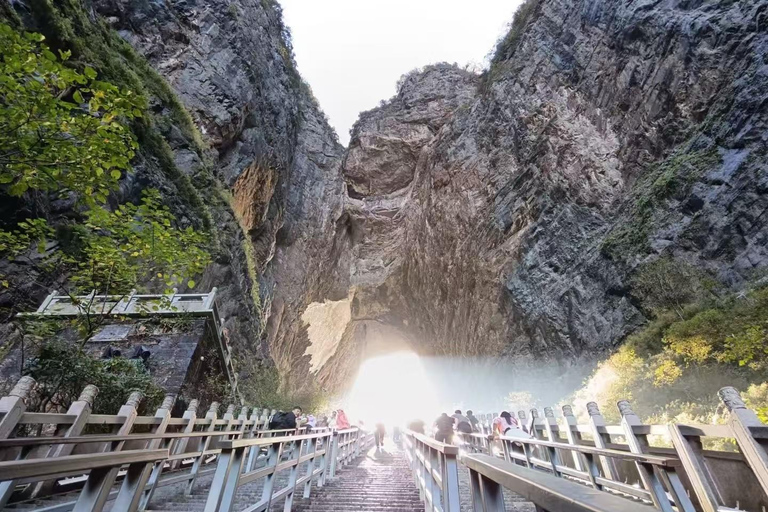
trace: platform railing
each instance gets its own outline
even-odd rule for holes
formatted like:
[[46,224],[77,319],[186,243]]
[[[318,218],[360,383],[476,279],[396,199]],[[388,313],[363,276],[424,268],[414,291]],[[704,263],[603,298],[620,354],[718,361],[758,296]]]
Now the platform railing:
[[[285,498],[284,510],[291,510],[293,499],[297,489],[303,489],[303,497],[308,498],[311,491],[312,480],[317,477],[317,485],[322,486],[326,479],[328,468],[328,449],[331,445],[332,433],[320,433],[295,436],[242,440],[222,441],[222,449],[205,506],[205,512],[233,511],[238,489],[242,486],[260,479],[264,479],[261,500],[245,509],[249,512],[268,511],[274,501]],[[248,450],[261,450],[264,446],[267,450],[265,465],[259,468],[248,468],[245,464]],[[275,490],[276,475],[282,470],[290,470],[288,484],[281,489]]]
[[404,433],[406,455],[414,476],[415,483],[419,489],[427,510],[432,511],[458,512],[460,505],[457,458],[459,453],[459,447],[439,442],[424,435],[407,430]]
[[[144,510],[158,487],[174,484],[184,484],[185,491],[189,494],[199,478],[215,471],[214,465],[221,450],[218,444],[221,439],[247,439],[297,434],[297,429],[274,431],[266,430],[268,423],[267,410],[243,408],[236,414],[234,405],[229,406],[223,416],[219,417],[219,403],[213,402],[204,416],[198,417],[199,402],[192,399],[181,417],[172,417],[176,397],[168,394],[153,415],[138,416],[138,408],[143,396],[134,391],[116,414],[92,414],[92,407],[99,390],[90,384],[64,413],[52,412],[28,412],[27,407],[34,392],[35,382],[31,377],[22,377],[7,397],[0,398],[0,459],[13,463],[25,464],[30,460],[49,461],[72,455],[84,455],[121,452],[131,450],[167,450],[169,455],[161,461],[146,466],[139,478],[142,490],[137,509]],[[87,480],[87,474],[67,473],[63,474],[49,474],[47,478],[33,481],[15,478],[0,481],[0,508],[11,502],[27,502],[40,499],[62,491],[65,482],[67,491],[76,490]],[[73,510],[76,502],[58,504],[57,511]],[[118,482],[124,477],[124,471],[116,471],[109,477]],[[111,490],[107,499],[114,499],[117,493]],[[102,432],[98,434],[87,434],[95,429]]]

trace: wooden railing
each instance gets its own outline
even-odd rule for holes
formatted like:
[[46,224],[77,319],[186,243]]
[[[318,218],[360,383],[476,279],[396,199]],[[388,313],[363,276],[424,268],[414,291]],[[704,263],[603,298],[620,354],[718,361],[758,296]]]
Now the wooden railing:
[[457,458],[459,451],[458,447],[442,443],[418,433],[406,430],[404,434],[406,454],[416,482],[427,510],[432,511],[458,512],[460,508]]
[[[115,415],[91,414],[91,408],[98,389],[89,385],[65,413],[35,413],[25,411],[34,382],[30,377],[23,377],[8,397],[0,397],[0,461],[0,509],[11,501],[30,501],[60,492],[63,478],[75,489],[82,487],[78,498],[56,505],[56,510],[100,510],[107,501],[119,499],[120,507],[113,505],[113,510],[145,510],[158,487],[181,483],[185,494],[191,494],[195,482],[202,476],[222,470],[223,460],[237,454],[243,457],[244,480],[237,479],[239,485],[257,479],[274,460],[274,453],[292,455],[313,448],[295,464],[314,463],[311,478],[302,475],[297,486],[316,478],[319,485],[359,454],[370,443],[370,436],[356,428],[334,432],[328,431],[306,434],[306,429],[267,430],[267,411],[254,410],[250,416],[245,406],[236,417],[234,405],[230,405],[222,418],[218,417],[219,403],[212,403],[204,417],[197,418],[198,401],[193,400],[181,418],[171,417],[175,397],[168,395],[153,416],[138,416],[137,408],[142,399],[141,393],[134,392]],[[124,453],[150,453],[163,456],[151,460],[124,458]],[[280,461],[274,468],[275,472],[293,468]],[[216,510],[227,510],[221,504],[229,502],[222,497]],[[87,435],[96,426],[105,433]],[[98,478],[91,472],[90,467],[97,468]],[[272,501],[285,495],[273,493]],[[214,496],[221,490],[214,487],[211,492]],[[33,436],[22,437],[28,432],[36,432]],[[114,483],[121,485],[120,489],[112,489]]]
[[[542,500],[567,488],[574,492],[572,485],[560,484],[547,493],[545,483],[553,478],[591,489],[588,493],[578,491],[590,503],[608,491],[614,496],[630,497],[658,510],[702,511],[711,512],[730,510],[762,510],[768,506],[768,428],[746,407],[735,388],[723,388],[718,394],[730,414],[728,423],[720,425],[647,425],[642,423],[627,401],[620,401],[617,406],[621,416],[621,424],[608,426],[594,401],[586,405],[588,423],[579,424],[570,406],[563,406],[560,422],[551,408],[545,408],[542,417],[536,409],[518,412],[518,419],[532,438],[494,436],[482,433],[466,434],[457,433],[455,438],[463,453],[459,460],[474,469],[471,477],[474,491],[481,494],[474,503],[477,510],[502,510],[493,507],[498,493],[488,479],[501,478],[496,483],[527,496],[543,510],[550,510]],[[708,450],[703,447],[715,441],[734,444],[738,451]],[[555,510],[572,510],[571,505],[558,505],[556,500],[548,504]],[[488,416],[479,415],[482,424]],[[487,488],[477,487],[475,479]],[[533,470],[546,476],[532,475]]]

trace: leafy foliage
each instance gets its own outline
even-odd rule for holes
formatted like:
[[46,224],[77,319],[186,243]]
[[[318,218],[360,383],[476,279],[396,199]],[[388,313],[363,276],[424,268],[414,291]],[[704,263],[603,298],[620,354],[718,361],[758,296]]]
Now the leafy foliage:
[[682,261],[673,259],[669,257],[662,257],[648,264],[641,266],[631,281],[633,293],[640,298],[644,306],[655,314],[667,310],[673,310],[682,318],[684,306],[707,296],[716,286],[716,282],[703,271]]
[[[671,285],[682,287],[672,297],[654,292],[643,296],[657,313],[657,318],[628,338],[623,346],[600,365],[573,398],[576,403],[596,400],[609,420],[619,420],[615,403],[624,398],[632,402],[635,412],[651,421],[718,421],[716,394],[719,388],[728,385],[736,386],[759,414],[768,417],[768,384],[766,374],[768,363],[768,286],[761,284],[752,289],[719,297],[690,293],[699,286],[673,276],[664,284],[663,291]],[[684,268],[688,276],[690,269],[673,261],[660,261],[659,268]]]
[[169,287],[184,282],[192,288],[195,284],[191,277],[201,272],[211,259],[204,249],[207,241],[205,234],[175,227],[175,219],[156,191],[146,190],[140,205],[125,203],[112,210],[105,207],[108,194],[116,188],[123,171],[129,169],[136,145],[135,137],[123,122],[142,115],[144,99],[108,83],[97,81],[95,71],[87,66],[82,74],[63,65],[70,53],[60,51],[61,61],[42,43],[43,37],[38,34],[19,34],[6,25],[0,25],[0,42],[3,52],[0,80],[0,124],[7,129],[0,134],[0,181],[5,182],[12,196],[31,190],[72,194],[88,206],[84,222],[68,226],[71,234],[66,244],[56,244],[49,248],[47,242],[54,231],[43,218],[22,221],[13,231],[0,230],[0,255],[29,260],[43,254],[42,266],[51,273],[69,275],[73,293],[87,292],[93,289],[107,293],[125,293],[131,289],[159,282]]
[[100,389],[94,404],[94,414],[114,414],[125,402],[132,391],[137,390],[146,395],[142,405],[147,410],[151,410],[159,404],[163,397],[163,392],[152,380],[142,361],[122,358],[104,359],[96,359],[82,349],[63,342],[56,341],[46,343],[39,347],[39,355],[27,362],[24,369],[24,373],[33,377],[38,383],[37,392],[40,402],[35,409],[43,411],[54,410],[64,410],[77,399],[87,384],[94,384]]
[[121,205],[113,211],[102,208],[94,208],[88,211],[86,222],[78,234],[82,248],[77,258],[63,258],[75,266],[72,281],[81,290],[126,290],[157,281],[169,287],[183,283],[192,288],[196,283],[189,277],[201,273],[211,260],[204,248],[208,239],[204,233],[195,232],[191,227],[180,229],[172,227],[175,219],[167,207],[162,205],[159,193],[154,190],[147,190],[140,205],[128,203]]
[[114,188],[122,174],[129,169],[136,145],[135,137],[122,121],[141,116],[145,101],[128,90],[121,90],[111,84],[96,80],[96,71],[87,66],[82,74],[62,64],[71,56],[69,52],[59,52],[61,60],[42,42],[44,38],[39,34],[26,33],[21,35],[5,24],[0,24],[0,176],[0,184],[4,184],[11,195],[20,196],[28,190],[54,191],[64,194],[73,192],[88,204],[104,203],[110,190]]

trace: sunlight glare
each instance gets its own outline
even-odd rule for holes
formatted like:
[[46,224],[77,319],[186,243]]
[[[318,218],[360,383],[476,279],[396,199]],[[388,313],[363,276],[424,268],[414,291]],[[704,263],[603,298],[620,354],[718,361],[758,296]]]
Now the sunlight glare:
[[414,419],[431,417],[435,403],[435,394],[432,385],[429,381],[419,358],[415,353],[402,351],[391,353],[366,360],[361,365],[357,378],[347,401],[347,410],[351,418],[357,418],[372,426],[377,423],[383,423],[389,426],[402,426]]

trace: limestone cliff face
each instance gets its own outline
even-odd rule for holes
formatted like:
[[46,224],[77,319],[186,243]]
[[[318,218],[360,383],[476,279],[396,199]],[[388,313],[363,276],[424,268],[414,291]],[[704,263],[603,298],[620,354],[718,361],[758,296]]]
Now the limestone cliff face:
[[[567,360],[613,347],[644,320],[627,287],[632,268],[665,252],[712,271],[723,281],[735,286],[768,263],[766,132],[767,121],[768,2],[564,0],[529,0],[482,79],[448,65],[436,65],[406,77],[397,95],[381,107],[360,115],[342,167],[349,191],[340,239],[349,246],[349,255],[339,263],[350,271],[351,324],[338,350],[342,359],[354,352],[355,325],[373,321],[401,326],[426,353],[503,355]],[[328,368],[338,370],[339,361],[329,360]]]
[[[221,312],[232,343],[246,354],[270,355],[294,390],[319,382],[329,390],[342,389],[352,377],[369,338],[405,338],[422,353],[570,360],[611,348],[644,321],[627,284],[636,265],[667,253],[713,271],[724,282],[736,286],[768,263],[768,165],[765,158],[768,121],[768,0],[721,1],[711,0],[528,0],[483,77],[442,63],[404,77],[397,95],[380,107],[361,114],[345,153],[295,68],[279,5],[272,0],[172,0],[165,2],[96,0],[83,4],[94,21],[102,17],[167,80],[212,149],[205,155],[172,123],[161,127],[177,168],[193,180],[218,232],[222,248],[198,288],[219,287]],[[136,172],[123,183],[126,198],[147,186],[159,187],[182,221],[195,223],[195,213],[149,157],[135,163]],[[211,170],[224,193],[196,177]],[[152,97],[154,111],[165,111],[168,103]],[[260,337],[260,320],[268,317],[266,334]]]
[[[231,206],[246,235],[252,268],[250,277],[245,253],[234,238],[227,249],[231,254],[213,265],[201,285],[223,289],[221,301],[226,327],[241,347],[253,349],[258,343],[258,322],[270,316],[269,353],[284,373],[295,364],[294,358],[303,352],[294,346],[306,337],[306,327],[299,318],[308,303],[331,292],[324,285],[337,220],[341,214],[343,192],[340,165],[343,150],[309,90],[295,69],[288,32],[282,23],[280,6],[272,0],[185,0],[160,3],[126,2],[98,0],[95,9],[165,77],[214,149],[216,175],[232,193]],[[196,154],[179,148],[174,152],[179,167],[191,173],[199,163]],[[248,292],[255,285],[261,298],[261,310],[253,310]],[[258,272],[261,283],[252,283],[253,271]],[[219,218],[219,227],[233,221]]]

